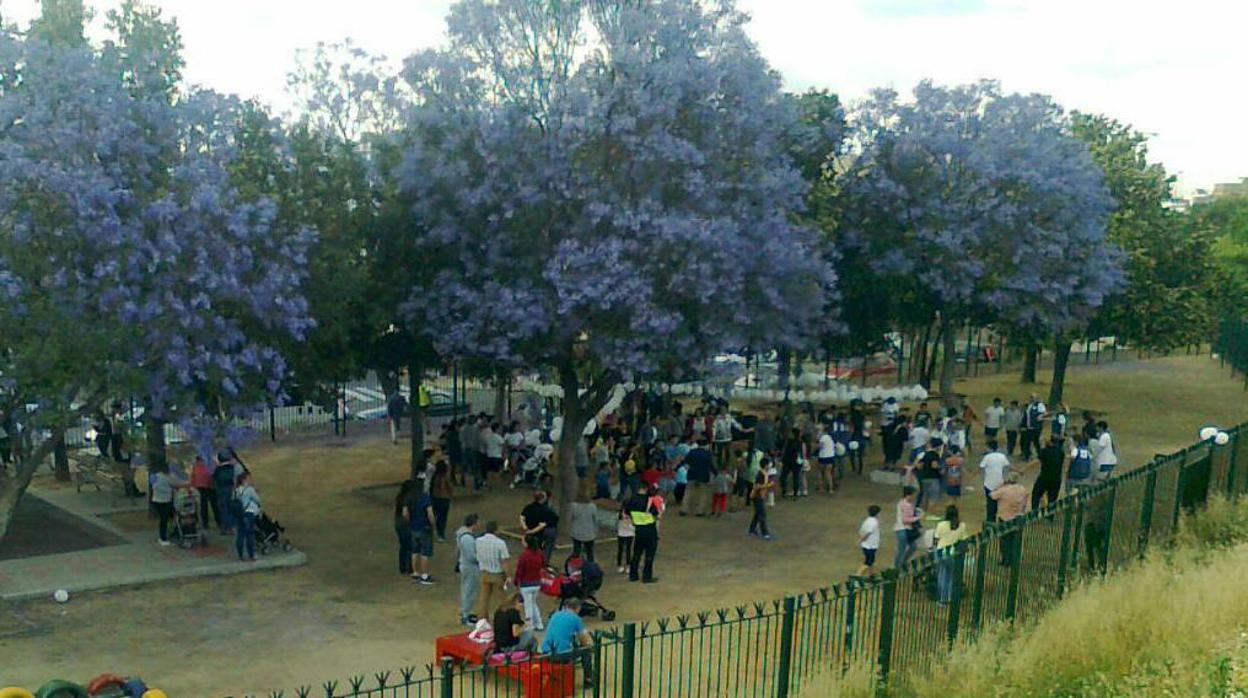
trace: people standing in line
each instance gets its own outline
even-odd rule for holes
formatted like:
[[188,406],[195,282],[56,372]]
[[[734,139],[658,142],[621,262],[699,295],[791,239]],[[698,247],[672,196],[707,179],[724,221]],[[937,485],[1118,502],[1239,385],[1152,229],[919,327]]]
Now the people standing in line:
[[570,507],[570,533],[573,545],[572,555],[583,557],[586,561],[594,562],[594,554],[595,542],[598,529],[598,507],[582,490]]
[[1041,499],[1047,497],[1047,504],[1052,505],[1057,501],[1061,490],[1066,454],[1062,439],[1059,435],[1051,435],[1047,444],[1039,451],[1038,458],[1040,473],[1033,486],[1030,503],[1032,509],[1039,509]]
[[1022,455],[1024,460],[1031,461],[1033,453],[1038,453],[1040,446],[1040,436],[1043,430],[1044,423],[1048,417],[1047,408],[1044,403],[1040,401],[1038,395],[1033,393],[1030,397],[1028,404],[1022,414],[1021,432],[1022,440]]
[[894,560],[894,567],[899,569],[904,566],[916,548],[918,538],[921,533],[920,527],[921,513],[915,503],[917,492],[915,488],[910,486],[904,486],[903,494],[896,504],[896,515],[893,529],[895,534],[897,547]]
[[166,469],[153,472],[150,479],[151,501],[159,517],[158,532],[158,545],[167,546],[171,544],[168,538],[168,525],[173,513],[173,498],[175,489],[189,483],[187,481],[175,477]]
[[540,606],[538,601],[541,585],[542,573],[547,563],[547,559],[541,552],[542,540],[535,536],[526,536],[525,541],[525,548],[517,559],[514,575],[514,583],[523,598],[526,620],[536,631],[544,630],[544,623]]
[[[503,470],[505,441],[500,433],[501,427],[498,422],[489,422],[484,424],[481,433],[481,447],[484,457],[484,464],[482,480],[487,486],[492,478],[499,477]],[[578,473],[578,477],[584,477],[584,473]]]
[[1014,453],[1019,440],[1019,431],[1022,425],[1023,413],[1017,400],[1012,400],[1005,409],[1002,419],[1002,426],[1005,430],[1006,434],[1006,448],[1005,455],[1012,457]]
[[[784,441],[782,448],[781,462],[780,491],[781,496],[797,498],[800,492],[800,475],[804,459],[805,445],[801,437],[801,432],[799,428],[793,427]],[[790,496],[789,482],[792,482],[792,492]]]
[[948,604],[952,598],[955,575],[955,566],[961,563],[961,558],[951,554],[955,545],[969,536],[968,527],[960,519],[958,508],[952,504],[946,508],[944,520],[937,524],[934,534],[936,550],[943,552],[938,561],[938,601],[943,604]]
[[538,644],[531,625],[524,620],[525,603],[521,594],[517,593],[512,596],[509,602],[500,606],[493,616],[494,639],[496,652],[506,655],[519,652],[531,654],[537,649]]
[[631,496],[625,506],[633,525],[635,536],[629,570],[629,581],[636,581],[640,580],[644,583],[652,583],[657,581],[653,568],[659,540],[658,524],[661,513],[651,493],[638,492]]
[[478,515],[474,513],[466,516],[462,526],[455,531],[455,539],[457,551],[457,562],[456,567],[460,576],[460,623],[467,625],[474,624],[477,620],[475,613],[480,587],[481,573],[476,550],[476,536],[480,525]]
[[232,505],[232,497],[237,477],[243,472],[234,465],[232,454],[227,451],[221,451],[218,455],[216,468],[212,472],[214,488],[218,501],[219,520],[220,532],[227,535],[233,534],[239,522],[235,521]]
[[459,433],[459,441],[464,461],[464,470],[471,475],[473,482],[473,490],[480,490],[483,485],[481,474],[481,461],[483,457],[480,453],[480,429],[475,418],[470,417],[465,419]]
[[408,407],[408,403],[406,399],[397,388],[391,395],[387,401],[386,410],[390,434],[392,444],[398,444],[398,436],[401,430],[401,420]]
[[439,542],[446,542],[446,532],[453,493],[453,486],[451,478],[450,468],[445,460],[438,460],[429,483],[429,491],[435,516],[435,531]]
[[951,446],[943,460],[941,472],[943,480],[945,494],[954,505],[959,504],[962,491],[962,477],[965,458],[960,448],[956,446]]
[[752,487],[750,498],[753,510],[753,514],[748,532],[749,535],[759,535],[765,540],[772,540],[772,536],[768,530],[766,518],[766,496],[776,484],[769,481],[763,472],[759,472]]
[[506,592],[509,583],[508,578],[510,556],[506,542],[497,536],[498,528],[498,521],[488,521],[485,526],[485,533],[476,539],[475,544],[477,561],[480,571],[480,590],[476,615],[480,618],[492,618],[494,596],[498,593],[500,600]]
[[1076,442],[1070,452],[1070,463],[1067,475],[1067,495],[1073,494],[1079,489],[1090,485],[1093,481],[1093,458],[1087,436],[1081,433],[1076,437]]
[[717,467],[724,470],[727,466],[731,456],[730,451],[733,438],[733,429],[742,430],[741,426],[726,407],[720,410],[713,424],[714,452]]
[[881,529],[878,516],[881,510],[880,506],[872,504],[868,507],[866,516],[861,523],[858,530],[859,546],[863,555],[863,563],[857,571],[857,576],[869,576],[875,573],[875,563],[881,541]]
[[430,561],[433,555],[433,541],[436,522],[436,515],[431,494],[418,482],[414,489],[414,499],[409,502],[407,514],[412,534],[413,580],[422,585],[427,586],[436,583],[430,574]]
[[618,511],[616,528],[617,546],[617,555],[616,560],[617,572],[622,574],[626,572],[631,561],[635,531],[631,517],[622,506]]
[[849,415],[850,437],[847,447],[849,459],[855,473],[860,475],[863,471],[865,455],[870,439],[866,422],[866,417],[863,405],[861,400],[854,400],[851,404]]
[[[833,419],[828,431],[834,443],[833,467],[834,489],[844,480],[846,469],[845,465],[847,458],[848,444],[851,439],[851,430],[847,416],[844,412],[838,412]],[[861,474],[861,468],[854,468],[855,474]]]
[[544,490],[539,490],[534,493],[533,501],[524,507],[519,518],[521,524],[522,534],[525,538],[536,536],[541,542],[541,546],[548,560],[552,558],[558,533],[559,516],[549,504],[549,494]]
[[827,494],[832,494],[840,482],[835,472],[836,462],[836,442],[830,432],[830,427],[820,426],[817,444],[817,452],[818,464],[815,489],[823,491]]
[[[1009,473],[1004,484],[992,492],[992,499],[997,502],[998,508],[997,512],[998,522],[1007,523],[1027,512],[1028,503],[1028,493],[1025,487],[1020,484],[1016,473]],[[1014,528],[1003,535],[1001,541],[1001,565],[1010,565],[1016,561],[1021,541],[1021,528]]]
[[998,506],[997,499],[993,497],[993,493],[1005,483],[1005,475],[1009,465],[1008,457],[998,451],[998,445],[996,441],[988,441],[986,445],[987,452],[980,461],[979,467],[982,473],[986,510],[986,521],[990,523],[998,520]]
[[221,517],[218,500],[215,489],[213,470],[206,459],[201,456],[197,456],[192,467],[191,478],[191,484],[198,494],[200,523],[204,531],[209,530],[211,522],[215,521],[218,527],[222,527],[223,523]]
[[1118,449],[1106,421],[1098,421],[1097,426],[1097,433],[1096,442],[1092,446],[1095,467],[1094,476],[1097,480],[1103,480],[1108,478],[1118,463]]
[[398,545],[399,573],[406,576],[411,576],[413,572],[412,534],[409,513],[416,500],[418,484],[416,480],[408,479],[402,483],[394,501],[394,524]]
[[985,441],[998,441],[999,432],[1003,425],[1005,413],[1005,409],[1003,405],[1001,397],[994,397],[992,404],[985,409],[984,418],[984,431]]
[[940,438],[933,438],[928,441],[927,447],[920,459],[917,474],[920,490],[916,506],[934,508],[941,499],[943,488],[942,477],[943,459],[941,454],[942,444]]
[[240,560],[255,561],[255,531],[256,523],[262,510],[261,500],[251,481],[251,474],[245,471],[237,477],[233,497],[238,501],[236,509],[240,514],[237,524],[236,543],[236,551]]
[[[712,454],[707,447],[707,441],[701,437],[685,457],[684,461],[688,466],[687,478],[689,483],[681,513],[682,516],[691,511],[697,516],[704,516],[709,503],[709,490],[716,471]],[[641,545],[641,538],[639,533],[636,545]]]

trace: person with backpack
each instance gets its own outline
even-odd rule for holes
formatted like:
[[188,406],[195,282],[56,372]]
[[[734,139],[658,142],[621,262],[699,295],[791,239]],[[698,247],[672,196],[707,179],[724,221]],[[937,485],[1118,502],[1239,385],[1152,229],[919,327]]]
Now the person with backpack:
[[1086,487],[1092,483],[1093,458],[1089,443],[1088,437],[1081,433],[1078,437],[1075,445],[1070,452],[1070,463],[1067,474],[1067,495],[1073,494],[1080,488]]
[[250,473],[244,471],[237,479],[233,497],[231,501],[233,513],[237,520],[236,550],[240,560],[255,561],[255,531],[256,523],[262,510],[261,500],[251,481]]

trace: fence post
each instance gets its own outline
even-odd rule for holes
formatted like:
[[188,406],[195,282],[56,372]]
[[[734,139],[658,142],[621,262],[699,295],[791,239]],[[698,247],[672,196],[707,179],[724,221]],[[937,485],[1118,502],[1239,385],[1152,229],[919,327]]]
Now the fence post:
[[621,682],[621,698],[632,698],[634,691],[635,667],[636,623],[626,623],[623,628],[624,634],[622,657]]
[[880,677],[883,681],[887,679],[891,661],[897,589],[899,577],[897,569],[888,569],[882,574],[883,582],[881,605],[881,621],[879,631],[878,661]]
[[858,585],[852,579],[846,586],[847,593],[845,598],[846,608],[846,616],[844,636],[843,671],[848,671],[852,654],[856,617],[856,589]]
[[440,698],[453,698],[454,693],[453,678],[453,672],[454,660],[448,656],[442,659],[441,668],[441,683]]
[[1002,545],[1009,550],[1009,573],[1005,613],[1008,620],[1013,621],[1016,616],[1021,574],[1022,538],[1025,521],[1015,520],[1013,530],[1006,530],[1001,537]]
[[1113,480],[1108,490],[1108,502],[1105,515],[1105,524],[1102,559],[1104,563],[1101,570],[1101,575],[1106,576],[1110,565],[1109,559],[1112,542],[1113,527],[1115,518],[1114,513],[1116,505],[1116,497],[1118,486],[1118,480]]
[[1178,470],[1176,492],[1172,515],[1172,530],[1176,529],[1180,517],[1185,489],[1187,485],[1186,481],[1187,477],[1187,457],[1188,449],[1177,455]]
[[596,631],[593,635],[593,667],[594,671],[593,675],[595,679],[594,683],[593,694],[594,698],[600,698],[602,689],[603,672],[602,665],[602,647],[601,634]]
[[1235,484],[1237,457],[1242,426],[1233,430],[1230,434],[1231,439],[1227,447],[1229,447],[1227,477],[1227,492],[1228,498],[1234,499],[1238,493],[1235,490]]
[[961,602],[965,560],[964,551],[964,546],[955,546],[949,553],[949,563],[952,567],[951,594],[947,632],[948,640],[951,647],[956,640],[960,621]]
[[777,698],[785,698],[789,695],[791,671],[793,642],[796,607],[795,598],[791,596],[786,596],[783,603],[783,613],[780,642],[780,662],[777,673],[778,684],[777,689]]
[[1070,560],[1072,525],[1073,514],[1071,505],[1064,505],[1062,514],[1063,518],[1059,557],[1059,565],[1057,573],[1057,599],[1063,598],[1066,587],[1068,566]]
[[982,626],[982,611],[987,558],[987,541],[982,534],[977,539],[975,586],[972,599],[972,627],[978,632]]
[[1156,468],[1151,468],[1147,475],[1146,487],[1141,514],[1139,541],[1139,554],[1141,558],[1144,556],[1150,543],[1152,516],[1154,500],[1156,495],[1156,485],[1158,476]]

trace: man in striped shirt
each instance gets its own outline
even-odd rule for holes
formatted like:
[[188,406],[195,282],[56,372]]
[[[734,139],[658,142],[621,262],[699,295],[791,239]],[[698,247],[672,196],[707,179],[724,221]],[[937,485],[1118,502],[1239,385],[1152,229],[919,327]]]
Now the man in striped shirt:
[[498,526],[497,521],[489,521],[486,525],[486,533],[475,540],[477,561],[480,569],[480,581],[481,587],[478,599],[477,618],[492,618],[493,607],[491,601],[497,591],[500,601],[505,600],[510,556],[506,542],[497,536]]

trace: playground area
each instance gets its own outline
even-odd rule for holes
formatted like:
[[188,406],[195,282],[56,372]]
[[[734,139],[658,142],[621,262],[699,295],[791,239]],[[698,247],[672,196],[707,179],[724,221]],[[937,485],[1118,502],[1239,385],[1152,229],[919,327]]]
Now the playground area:
[[[171,696],[222,696],[285,689],[410,665],[422,666],[432,660],[434,637],[459,630],[452,544],[435,545],[432,587],[419,587],[397,572],[391,517],[392,495],[407,472],[406,449],[379,435],[362,435],[344,441],[328,437],[255,446],[246,453],[260,492],[309,562],[306,566],[235,576],[172,581],[77,596],[62,606],[47,598],[13,604],[0,618],[22,618],[21,627],[0,629],[0,684],[37,685],[52,677],[89,677],[108,670],[160,681]],[[617,622],[640,621],[763,600],[843,581],[859,564],[855,531],[869,503],[884,506],[882,524],[889,527],[896,490],[852,475],[838,494],[778,502],[769,517],[777,540],[766,542],[746,536],[748,512],[731,513],[722,519],[667,517],[657,563],[659,584],[643,588],[629,584],[613,570],[614,543],[600,536],[597,552],[609,574],[600,598],[618,613]],[[1133,466],[1192,442],[1203,424],[1232,425],[1248,418],[1248,393],[1207,355],[1118,362],[1076,369],[1068,380],[1065,401],[1074,413],[1087,408],[1103,414],[1113,427],[1126,465]],[[458,490],[451,509],[452,524],[473,512],[511,527],[529,492],[497,488],[480,496]],[[1025,399],[1029,392],[1047,393],[1047,384],[1021,385],[1013,372],[961,380],[957,387],[979,408],[995,397]],[[982,497],[965,496],[964,517],[977,530],[983,519]],[[153,523],[138,515],[115,523],[125,531],[139,531]],[[868,468],[880,465],[878,442],[868,454]],[[970,474],[971,493],[977,491],[978,474]],[[881,557],[892,558],[887,539]]]

